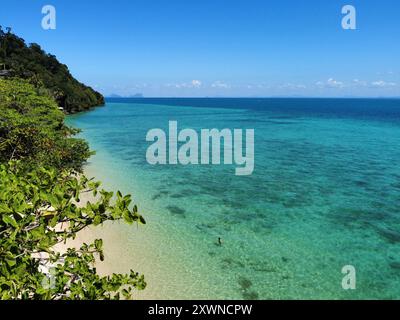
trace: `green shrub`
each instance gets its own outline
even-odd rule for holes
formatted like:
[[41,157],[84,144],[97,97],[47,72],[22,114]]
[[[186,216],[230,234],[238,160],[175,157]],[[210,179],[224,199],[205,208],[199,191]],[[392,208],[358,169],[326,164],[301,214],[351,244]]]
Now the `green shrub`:
[[25,80],[17,79],[0,79],[0,162],[7,162],[14,159],[19,160],[23,159],[32,166],[44,165],[53,166],[59,169],[68,168],[80,170],[83,162],[91,155],[88,144],[83,140],[71,137],[78,132],[64,125],[64,114],[59,109],[53,98],[49,96],[47,91],[42,88],[36,88]]
[[[131,197],[117,193],[115,204],[110,204],[113,194],[104,190],[99,190],[99,183],[91,181],[82,176],[78,179],[72,176],[70,172],[44,168],[28,170],[17,162],[0,165],[0,299],[119,299],[121,295],[125,298],[130,298],[135,289],[142,290],[146,285],[143,277],[132,271],[127,275],[115,274],[111,276],[99,277],[93,264],[96,258],[103,260],[102,240],[97,240],[92,244],[85,244],[79,249],[70,249],[63,255],[53,249],[54,245],[75,237],[78,232],[91,225],[99,225],[107,221],[114,221],[122,219],[129,223],[145,223],[143,217],[138,214],[136,205],[130,210]],[[88,192],[98,196],[98,201],[87,204],[81,207],[77,205],[81,192]],[[43,270],[46,265],[50,276],[49,280]]]

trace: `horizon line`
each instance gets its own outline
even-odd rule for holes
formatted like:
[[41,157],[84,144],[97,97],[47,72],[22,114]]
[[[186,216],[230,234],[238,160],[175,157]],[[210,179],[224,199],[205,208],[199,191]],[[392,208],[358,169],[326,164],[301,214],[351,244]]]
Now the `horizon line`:
[[337,97],[331,96],[333,97],[313,96],[269,96],[251,97],[247,96],[239,97],[241,96],[236,97],[228,96],[224,97],[214,96],[195,96],[191,97],[179,96],[158,96],[150,97],[142,96],[144,97],[126,96],[111,96],[103,95],[107,99],[400,99],[400,96],[389,96],[385,97],[379,96],[374,97],[364,96],[345,96]]

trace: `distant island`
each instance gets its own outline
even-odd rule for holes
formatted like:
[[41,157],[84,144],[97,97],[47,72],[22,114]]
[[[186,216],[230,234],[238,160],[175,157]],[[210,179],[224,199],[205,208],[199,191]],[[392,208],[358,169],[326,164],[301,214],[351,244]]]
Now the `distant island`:
[[106,97],[109,98],[144,98],[144,95],[141,93],[136,93],[138,94],[130,95],[126,96],[117,94],[111,94]]

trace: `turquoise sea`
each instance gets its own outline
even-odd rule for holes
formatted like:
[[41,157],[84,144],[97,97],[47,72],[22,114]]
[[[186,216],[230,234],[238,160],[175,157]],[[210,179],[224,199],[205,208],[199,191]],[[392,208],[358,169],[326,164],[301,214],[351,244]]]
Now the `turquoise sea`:
[[[147,226],[136,228],[118,224],[105,226],[110,268],[119,272],[131,268],[143,272],[150,283],[146,290],[149,298],[248,299],[400,299],[400,100],[390,99],[109,99],[106,105],[89,112],[68,117],[67,123],[83,130],[81,134],[97,153],[89,162],[86,172],[104,182],[104,187],[131,193],[148,222]],[[178,121],[178,129],[191,128],[198,131],[204,128],[255,129],[255,170],[251,176],[234,176],[234,165],[183,166],[179,165],[150,166],[146,161],[146,151],[149,145],[144,138],[150,129],[161,128],[168,132],[168,121]],[[356,268],[356,290],[342,289],[342,268],[347,264]],[[216,243],[219,237],[224,241],[222,247]]]

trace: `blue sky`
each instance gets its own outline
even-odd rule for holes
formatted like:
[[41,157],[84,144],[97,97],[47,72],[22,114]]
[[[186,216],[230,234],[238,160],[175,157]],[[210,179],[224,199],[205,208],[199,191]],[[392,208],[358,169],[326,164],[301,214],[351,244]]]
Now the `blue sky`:
[[[68,65],[73,75],[107,95],[114,93],[125,96],[142,93],[146,96],[325,96],[400,96],[400,1],[396,0],[306,0],[302,1],[288,0],[273,1],[267,0],[169,0],[45,0],[14,0],[1,2],[0,25],[12,27],[14,31],[28,42],[37,42],[47,51],[57,56],[59,60]],[[57,11],[57,30],[43,30],[41,26],[42,15],[41,8],[48,4],[54,5]],[[347,4],[353,5],[357,11],[357,30],[343,30],[341,26],[342,15],[341,8]]]

